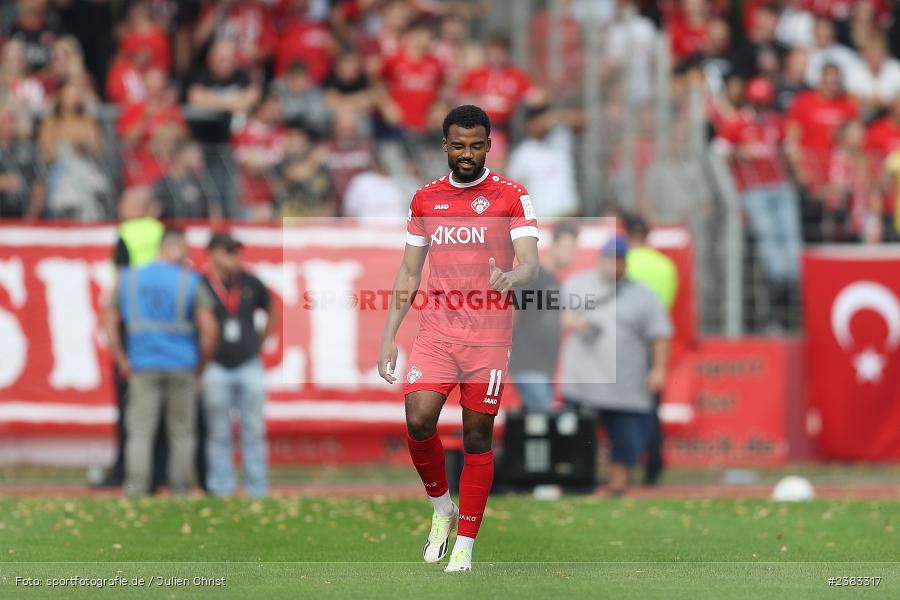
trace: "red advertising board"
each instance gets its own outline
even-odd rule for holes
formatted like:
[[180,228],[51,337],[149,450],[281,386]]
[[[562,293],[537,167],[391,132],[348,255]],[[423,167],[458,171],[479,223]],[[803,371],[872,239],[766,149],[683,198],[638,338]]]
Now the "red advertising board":
[[[284,326],[263,351],[269,395],[267,415],[274,460],[294,462],[332,462],[378,460],[394,454],[397,439],[402,439],[404,417],[399,385],[390,386],[378,378],[375,363],[385,313],[333,302],[322,305],[311,291],[334,293],[334,298],[364,290],[389,290],[403,251],[404,228],[321,224],[296,228],[236,226],[232,233],[245,243],[243,258],[247,266],[270,288],[283,315]],[[110,258],[117,234],[114,226],[33,226],[0,223],[0,375],[0,433],[5,441],[46,436],[83,435],[110,440],[116,417],[111,367],[99,318],[100,309],[111,290],[115,275]],[[674,314],[681,346],[689,346],[694,338],[692,251],[689,235],[681,228],[667,228],[654,233],[658,247],[675,259],[682,280]],[[581,237],[579,264],[589,266],[610,231],[588,226]],[[203,268],[209,227],[199,225],[186,228],[194,264]],[[401,370],[416,332],[415,316],[403,325],[399,339]],[[455,428],[460,422],[460,408],[452,397],[443,412],[442,427]],[[510,385],[506,407],[517,403]]]
[[691,414],[686,424],[673,429],[666,438],[665,455],[669,464],[684,466],[771,466],[783,463],[803,447],[803,408],[798,402],[803,399],[795,392],[801,384],[799,372],[789,369],[799,358],[801,344],[780,339],[705,339],[671,372],[665,404],[688,407]]

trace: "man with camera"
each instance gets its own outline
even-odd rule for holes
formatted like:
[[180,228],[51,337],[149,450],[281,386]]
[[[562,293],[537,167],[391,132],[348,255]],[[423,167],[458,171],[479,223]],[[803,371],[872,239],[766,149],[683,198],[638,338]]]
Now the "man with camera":
[[611,463],[609,471],[609,490],[612,495],[622,495],[628,486],[631,471],[646,448],[650,433],[655,394],[659,393],[664,385],[672,326],[667,311],[657,296],[647,287],[628,278],[625,273],[628,244],[624,237],[616,236],[603,246],[597,268],[573,276],[564,286],[563,295],[567,310],[563,312],[563,326],[570,332],[562,351],[563,393],[567,405],[598,410],[611,444]]

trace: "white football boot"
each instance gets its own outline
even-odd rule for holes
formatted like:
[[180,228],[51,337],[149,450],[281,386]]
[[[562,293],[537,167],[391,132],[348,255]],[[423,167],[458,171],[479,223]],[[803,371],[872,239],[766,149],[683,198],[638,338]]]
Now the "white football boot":
[[447,566],[444,571],[445,573],[458,572],[466,572],[471,571],[471,555],[470,551],[464,548],[454,548]]
[[458,508],[454,503],[451,515],[444,517],[435,512],[432,517],[432,526],[423,549],[423,557],[426,563],[436,563],[443,559],[447,554],[449,547],[449,538],[452,531],[456,529],[458,518]]

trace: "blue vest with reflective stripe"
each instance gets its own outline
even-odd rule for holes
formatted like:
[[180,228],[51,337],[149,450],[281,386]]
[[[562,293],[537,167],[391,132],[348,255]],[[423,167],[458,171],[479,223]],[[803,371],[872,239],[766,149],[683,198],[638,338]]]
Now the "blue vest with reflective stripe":
[[192,370],[197,366],[199,353],[196,332],[193,317],[197,290],[201,276],[182,267],[170,263],[154,262],[136,269],[122,269],[119,279],[119,305],[128,336],[127,345],[128,357],[133,371],[169,371]]

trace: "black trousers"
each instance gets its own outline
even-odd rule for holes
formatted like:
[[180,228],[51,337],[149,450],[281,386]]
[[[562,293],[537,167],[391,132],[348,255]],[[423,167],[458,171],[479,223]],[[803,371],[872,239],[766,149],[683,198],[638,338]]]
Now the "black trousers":
[[644,473],[644,483],[647,485],[654,485],[658,482],[663,470],[663,459],[662,455],[663,441],[663,436],[659,414],[659,406],[661,399],[660,394],[656,394],[654,398],[654,409],[651,413],[648,442],[646,448],[646,461]]

